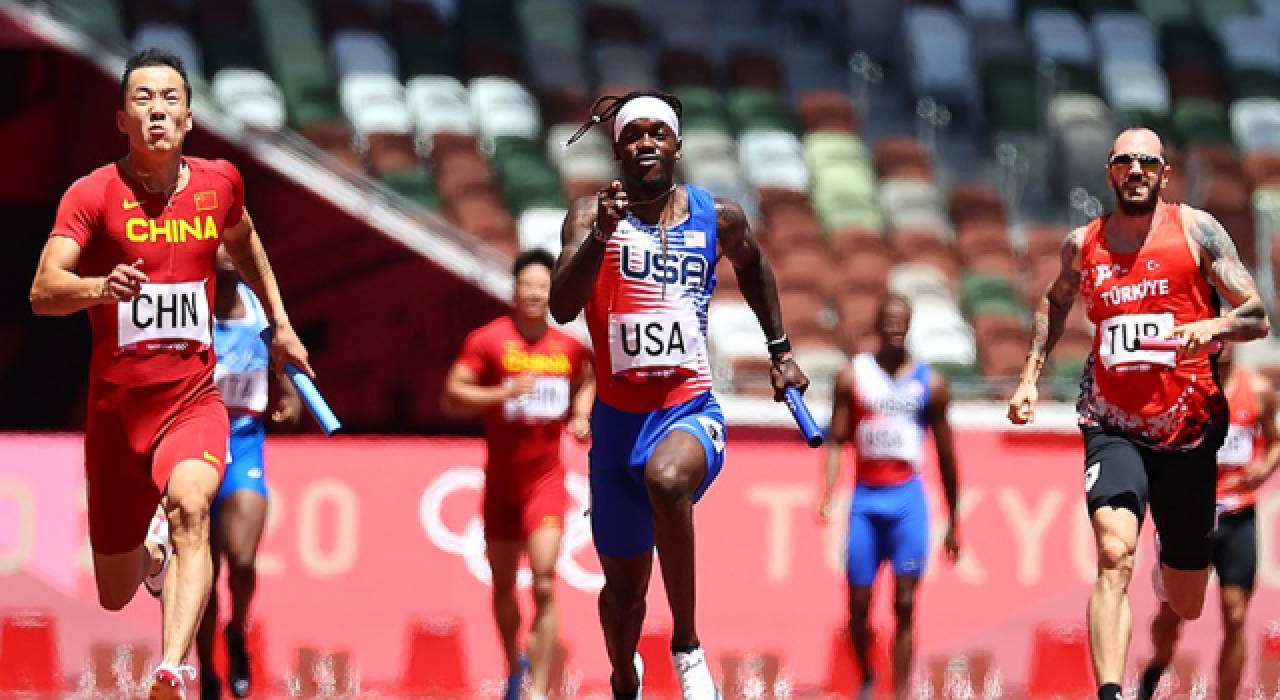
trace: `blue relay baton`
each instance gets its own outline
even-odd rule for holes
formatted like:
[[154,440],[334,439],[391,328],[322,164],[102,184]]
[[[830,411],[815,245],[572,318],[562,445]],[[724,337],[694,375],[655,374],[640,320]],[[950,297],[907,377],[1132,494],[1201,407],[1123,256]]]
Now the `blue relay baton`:
[[820,447],[824,441],[824,436],[812,416],[799,390],[794,387],[788,387],[784,393],[786,403],[805,438],[808,445],[812,448]]
[[[331,435],[341,428],[341,424],[308,375],[293,363],[287,363],[284,368],[285,374],[298,391],[300,396],[311,414],[327,435]],[[262,332],[262,339],[270,348],[271,342],[271,331],[269,327]]]

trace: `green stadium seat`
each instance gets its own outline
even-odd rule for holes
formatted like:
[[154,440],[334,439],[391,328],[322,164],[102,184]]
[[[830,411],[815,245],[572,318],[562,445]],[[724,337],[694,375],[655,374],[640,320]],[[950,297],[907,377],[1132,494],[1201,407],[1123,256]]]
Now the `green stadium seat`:
[[1157,32],[1166,24],[1175,23],[1190,23],[1196,21],[1194,0],[1136,0],[1137,10],[1146,17]]
[[682,129],[708,128],[726,132],[731,131],[729,119],[724,103],[719,94],[713,90],[698,86],[680,86],[671,89],[671,93],[682,102]]
[[389,172],[384,174],[381,179],[388,187],[407,199],[425,208],[435,211],[441,210],[441,200],[434,181],[430,173],[421,167]]
[[1202,0],[1198,3],[1199,19],[1203,25],[1216,34],[1223,20],[1233,16],[1257,16],[1257,9],[1251,0]]
[[819,131],[805,134],[802,141],[805,162],[813,173],[833,165],[846,164],[855,164],[870,165],[871,155],[865,145],[857,136],[843,132],[827,132]]
[[1229,121],[1226,109],[1216,101],[1204,99],[1188,99],[1175,101],[1172,118],[1175,141],[1183,147],[1201,144],[1214,145],[1233,145]]
[[753,130],[782,130],[794,133],[797,128],[797,121],[793,110],[785,98],[771,91],[754,88],[745,88],[732,91],[729,96],[728,105],[729,114],[737,133]]
[[982,69],[984,109],[988,133],[1029,133],[1037,131],[1043,120],[1039,108],[1039,90],[1037,70],[1033,64],[1025,61],[996,59],[986,63]]
[[117,0],[55,0],[51,3],[60,10],[76,27],[93,37],[109,42],[126,43],[124,16]]

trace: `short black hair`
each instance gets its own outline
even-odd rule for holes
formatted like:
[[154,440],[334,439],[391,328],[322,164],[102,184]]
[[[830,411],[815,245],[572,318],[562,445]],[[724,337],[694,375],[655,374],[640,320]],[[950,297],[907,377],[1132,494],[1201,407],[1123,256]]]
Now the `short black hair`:
[[120,101],[122,105],[126,103],[129,78],[134,71],[140,68],[160,66],[167,66],[178,72],[182,79],[186,94],[188,106],[191,104],[192,90],[185,67],[180,57],[173,52],[164,49],[154,48],[148,48],[131,55],[125,65],[119,86]]
[[566,148],[574,143],[596,124],[613,119],[626,103],[634,99],[642,97],[652,97],[662,100],[672,108],[678,120],[683,119],[683,106],[679,98],[669,93],[653,89],[643,89],[632,91],[623,96],[609,95],[603,96],[597,99],[590,109],[589,118],[564,144]]
[[877,325],[882,318],[885,311],[891,304],[900,304],[906,307],[908,314],[912,314],[912,307],[911,300],[906,296],[900,293],[891,291],[887,291],[881,297],[876,312]]
[[552,254],[547,250],[540,248],[532,248],[519,253],[515,259],[513,266],[513,277],[518,277],[522,270],[531,265],[543,265],[549,270],[554,270],[555,260]]

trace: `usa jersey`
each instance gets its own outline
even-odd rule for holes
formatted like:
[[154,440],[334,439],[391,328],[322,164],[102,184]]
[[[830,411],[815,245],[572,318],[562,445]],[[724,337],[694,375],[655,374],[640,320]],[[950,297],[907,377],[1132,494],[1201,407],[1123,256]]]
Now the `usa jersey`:
[[268,404],[269,350],[260,333],[268,327],[265,312],[258,299],[245,284],[239,283],[236,290],[246,308],[246,316],[236,319],[214,319],[214,347],[217,359],[215,380],[231,417],[231,429],[233,434],[259,421]]
[[912,478],[920,469],[923,453],[927,406],[930,400],[929,367],[917,362],[906,377],[898,379],[886,373],[870,353],[861,353],[853,359],[855,391],[853,399],[852,426],[857,456],[857,482],[875,486],[888,486],[902,483]]
[[643,223],[632,214],[620,222],[609,242],[591,295],[586,306],[586,320],[594,346],[598,399],[615,408],[636,413],[653,411],[687,402],[713,388],[706,340],[708,307],[716,282],[717,220],[713,195],[697,187],[687,185],[689,216],[684,222],[667,230],[666,254],[664,258],[660,226]]

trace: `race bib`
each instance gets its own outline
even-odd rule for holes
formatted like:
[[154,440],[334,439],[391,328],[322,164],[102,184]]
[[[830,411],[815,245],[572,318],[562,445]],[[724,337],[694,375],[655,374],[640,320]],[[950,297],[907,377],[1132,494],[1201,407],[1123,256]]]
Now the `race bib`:
[[215,382],[228,409],[235,412],[260,414],[266,410],[268,403],[268,372],[266,368],[261,368],[236,372],[226,370],[220,363],[215,369]]
[[923,446],[921,428],[915,424],[904,420],[888,418],[871,418],[859,422],[856,431],[856,446],[860,457],[866,459],[886,459],[901,460],[914,465],[920,462]]
[[1099,338],[1099,358],[1107,369],[1137,364],[1158,365],[1171,368],[1176,365],[1177,352],[1138,349],[1139,338],[1166,338],[1175,326],[1173,313],[1122,315],[1107,319],[1099,323],[1097,331]]
[[160,283],[143,283],[138,296],[131,302],[117,302],[118,328],[118,344],[119,348],[145,347],[149,349],[161,349],[186,350],[192,342],[205,346],[212,345],[208,298],[205,289],[206,281],[201,281],[168,284]]
[[1218,453],[1217,458],[1220,468],[1238,468],[1246,466],[1252,463],[1254,454],[1254,438],[1253,431],[1250,427],[1236,424],[1230,424],[1228,429],[1225,441]]
[[629,378],[660,378],[683,372],[694,374],[698,369],[702,346],[701,330],[698,321],[691,316],[657,313],[635,313],[631,314],[611,314],[609,321],[609,342],[612,374]]
[[[569,410],[571,397],[570,380],[566,377],[536,377],[533,391],[520,397],[508,400],[504,404],[504,416],[508,422],[543,422],[561,420]],[[509,385],[513,380],[508,379],[504,382]]]

